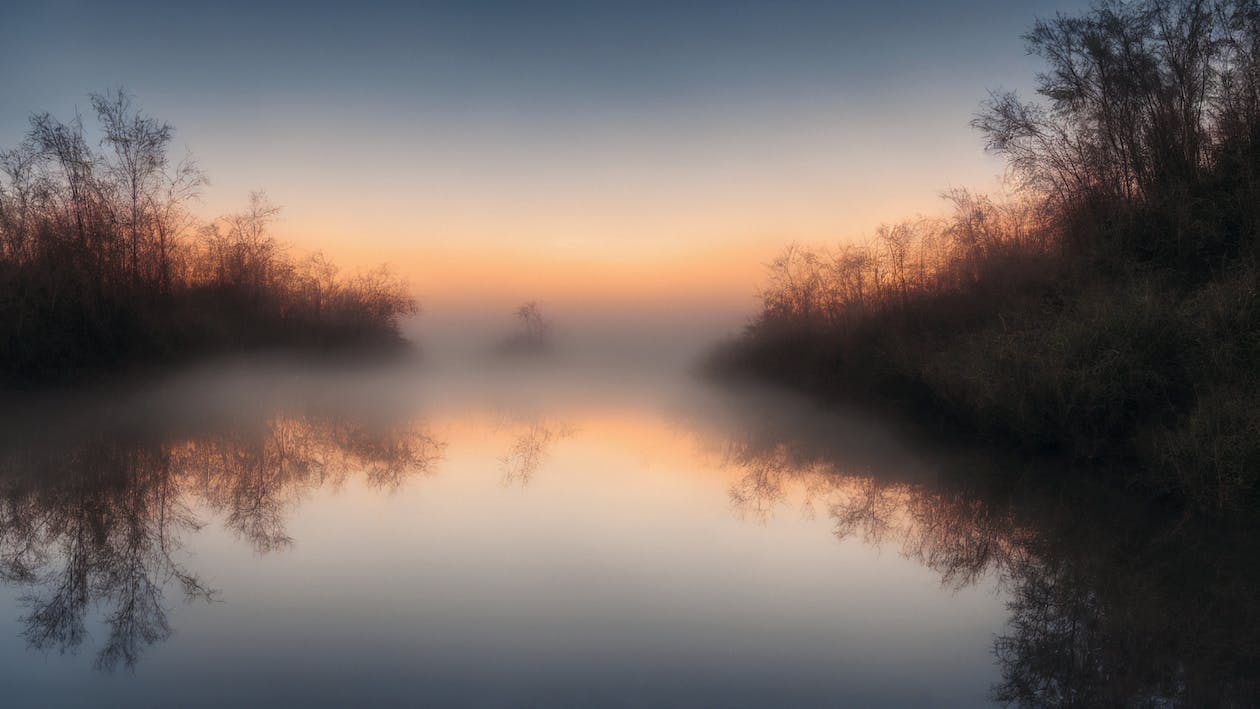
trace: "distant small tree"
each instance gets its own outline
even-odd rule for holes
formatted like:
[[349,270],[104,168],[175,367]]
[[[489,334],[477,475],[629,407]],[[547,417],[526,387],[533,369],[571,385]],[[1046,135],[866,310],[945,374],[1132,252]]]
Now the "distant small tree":
[[541,344],[545,342],[549,333],[550,325],[544,317],[538,302],[532,301],[518,307],[515,312],[515,316],[520,322],[523,328],[523,335],[526,342]]
[[535,300],[519,305],[512,313],[519,325],[519,329],[499,342],[496,349],[499,354],[518,354],[544,351],[549,346],[550,324],[543,314],[540,306]]

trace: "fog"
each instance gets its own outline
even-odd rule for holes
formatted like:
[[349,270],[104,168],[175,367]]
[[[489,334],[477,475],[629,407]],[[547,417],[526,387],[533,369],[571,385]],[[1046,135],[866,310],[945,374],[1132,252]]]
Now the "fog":
[[[717,384],[696,376],[697,357],[740,322],[683,311],[662,319],[605,313],[585,317],[551,306],[546,347],[506,353],[497,345],[518,326],[510,311],[425,316],[410,325],[419,346],[406,357],[338,361],[273,353],[216,360],[75,389],[8,397],[0,411],[0,662],[0,680],[21,703],[215,706],[264,691],[277,702],[314,706],[353,703],[760,705],[826,704],[976,706],[1001,682],[1077,682],[1041,660],[1042,626],[1102,628],[1091,644],[1154,633],[1166,639],[1165,618],[1185,616],[1186,593],[1153,597],[1151,611],[1106,628],[1093,615],[1109,608],[1044,598],[1044,587],[1095,598],[1112,577],[1091,573],[1142,558],[1123,554],[1097,562],[1097,539],[1156,539],[1113,506],[1093,509],[1054,494],[1048,500],[985,483],[993,458],[961,459],[864,410],[818,405],[796,394],[755,385]],[[1205,637],[1198,627],[1183,629],[1153,662],[1176,662]],[[1166,571],[1174,579],[1197,571],[1198,555]],[[1129,602],[1136,594],[1123,586],[1098,603]],[[1211,686],[1221,665],[1206,664],[1199,681]],[[1128,578],[1144,589],[1149,572],[1139,567]]]
[[824,410],[804,397],[763,385],[707,382],[700,372],[704,356],[724,339],[736,335],[747,317],[733,308],[716,314],[696,307],[665,313],[630,309],[594,311],[577,305],[543,305],[550,329],[545,351],[505,354],[496,347],[520,327],[510,309],[468,308],[453,312],[426,313],[405,323],[413,348],[405,354],[377,359],[331,358],[273,352],[216,358],[164,370],[147,370],[87,387],[13,395],[0,410],[11,441],[25,444],[40,436],[60,441],[75,432],[146,431],[173,437],[312,411],[361,425],[388,426],[415,420],[448,420],[489,415],[524,421],[545,418],[579,422],[585,416],[617,412],[658,419],[717,450],[735,438],[792,439],[795,445],[845,463],[845,468],[895,479],[923,478],[934,454],[868,411],[833,405]]
[[[721,340],[735,336],[754,313],[752,298],[746,303],[692,299],[669,304],[636,304],[632,302],[591,305],[575,299],[536,302],[550,324],[556,356],[592,364],[597,362],[615,367],[632,365],[657,370],[684,368]],[[426,357],[438,361],[476,357],[492,350],[494,345],[520,327],[512,313],[521,303],[534,301],[526,297],[517,302],[502,300],[494,304],[442,303],[424,304],[424,313],[406,323],[404,332],[422,349]]]

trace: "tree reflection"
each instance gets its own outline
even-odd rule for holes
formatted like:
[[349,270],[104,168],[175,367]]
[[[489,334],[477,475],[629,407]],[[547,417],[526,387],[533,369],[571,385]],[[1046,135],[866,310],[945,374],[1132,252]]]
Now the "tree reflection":
[[906,460],[885,458],[860,435],[837,446],[837,434],[810,435],[817,430],[786,417],[778,422],[762,416],[749,420],[722,444],[721,459],[742,473],[729,492],[738,514],[763,520],[800,500],[802,514],[826,510],[838,538],[890,545],[938,574],[945,588],[959,589],[993,579],[1008,598],[1009,624],[993,644],[1002,679],[992,690],[995,701],[1020,706],[1254,706],[1260,703],[1260,576],[1254,561],[1260,551],[1254,525],[1200,519],[1155,500],[1137,500],[1085,479],[1042,489],[972,461],[954,460],[934,470],[905,473]]
[[174,588],[188,601],[212,601],[216,592],[180,559],[184,536],[204,525],[193,509],[206,509],[261,554],[292,544],[285,530],[286,514],[296,501],[317,488],[341,485],[350,475],[360,475],[373,488],[396,489],[408,476],[431,472],[443,447],[418,424],[371,427],[330,415],[273,415],[251,423],[205,429],[179,430],[177,426],[107,427],[107,416],[82,426],[46,427],[47,436],[27,436],[33,428],[7,437],[0,449],[0,579],[31,589],[23,598],[22,635],[32,649],[72,653],[86,642],[89,611],[100,609],[107,634],[94,662],[102,671],[134,667],[147,647],[167,639],[172,633],[164,603],[167,589]]
[[540,419],[533,419],[523,426],[521,431],[513,440],[508,452],[499,459],[504,485],[514,485],[527,486],[549,457],[551,447],[556,443],[573,435],[575,428],[568,424]]
[[180,470],[196,483],[195,491],[212,510],[224,515],[225,525],[263,554],[292,544],[284,526],[287,510],[309,492],[324,487],[340,487],[351,473],[360,474],[369,486],[386,490],[397,490],[409,475],[430,472],[440,457],[443,446],[420,425],[397,425],[387,430],[375,430],[337,419],[277,417],[254,429],[233,431],[181,448]]

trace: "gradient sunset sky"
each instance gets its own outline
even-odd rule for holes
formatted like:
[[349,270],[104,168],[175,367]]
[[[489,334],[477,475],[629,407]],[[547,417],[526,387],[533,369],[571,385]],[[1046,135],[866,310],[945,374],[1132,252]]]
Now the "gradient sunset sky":
[[310,2],[6,2],[0,9],[0,147],[20,141],[30,112],[45,109],[64,119],[88,107],[87,93],[125,85],[150,113],[176,125],[178,150],[191,150],[212,180],[198,209],[207,216],[238,208],[252,189],[263,189],[285,209],[277,233],[301,249],[321,249],[350,267],[389,261],[430,304],[531,298],[663,302],[685,296],[695,301],[740,301],[755,292],[764,262],[787,243],[860,239],[884,221],[941,211],[940,190],[953,186],[992,190],[1002,169],[967,123],[990,88],[1030,89],[1037,66],[1019,38],[1037,16],[1078,11],[1085,1],[1007,0],[824,2]]

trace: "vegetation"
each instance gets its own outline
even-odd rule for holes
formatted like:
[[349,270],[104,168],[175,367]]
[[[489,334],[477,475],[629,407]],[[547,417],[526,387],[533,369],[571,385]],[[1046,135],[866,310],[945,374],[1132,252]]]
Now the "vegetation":
[[519,329],[498,342],[495,349],[497,354],[504,355],[539,354],[550,350],[551,322],[543,315],[541,307],[535,300],[522,304],[513,311],[513,316],[518,323]]
[[295,258],[267,232],[278,210],[260,193],[253,194],[246,210],[208,222],[199,221],[188,209],[207,180],[190,159],[173,162],[168,154],[174,128],[140,112],[129,95],[120,91],[90,97],[99,135],[90,135],[80,116],[64,123],[43,112],[31,117],[29,133],[18,147],[0,153],[0,382],[17,383],[73,377],[143,361],[159,361],[215,350],[270,346],[320,346],[400,342],[398,319],[417,310],[403,284],[383,269],[347,278],[321,255]]
[[893,550],[934,573],[945,590],[997,586],[1007,605],[1007,622],[991,646],[1001,678],[991,687],[991,698],[1003,705],[1025,707],[1252,707],[1260,703],[1257,668],[1260,657],[1260,568],[1252,560],[1260,550],[1253,520],[1186,514],[1173,505],[1152,504],[1107,484],[1086,479],[1062,485],[1062,471],[1052,467],[1033,475],[1013,475],[1002,457],[932,449],[917,452],[889,443],[843,414],[832,415],[807,408],[777,407],[772,415],[749,405],[736,413],[734,434],[709,443],[738,474],[729,492],[734,510],[758,520],[803,514],[823,517],[839,540],[853,539]]
[[261,556],[290,547],[288,516],[297,501],[319,489],[359,479],[368,487],[391,490],[433,472],[445,446],[420,422],[388,417],[371,421],[315,406],[246,410],[208,406],[158,408],[125,390],[113,391],[124,400],[81,397],[51,405],[5,407],[0,442],[0,579],[21,591],[20,635],[33,651],[73,653],[96,644],[95,666],[102,671],[134,670],[150,646],[165,641],[173,634],[169,612],[173,600],[210,601],[219,598],[219,592],[193,568],[183,544],[213,519]]
[[922,414],[949,430],[1039,456],[1064,457],[1095,470],[1127,471],[1127,481],[1210,514],[1251,510],[1260,489],[1260,221],[1260,3],[1255,0],[1107,0],[1080,16],[1039,20],[1026,36],[1030,50],[1045,61],[1035,102],[1010,93],[994,93],[973,121],[992,150],[1008,159],[1013,194],[998,200],[954,190],[952,215],[880,228],[870,244],[823,249],[791,248],[772,265],[762,312],[740,340],[716,355],[714,365],[723,372],[749,372],[830,396],[872,399]]

